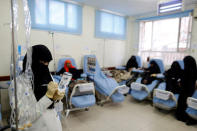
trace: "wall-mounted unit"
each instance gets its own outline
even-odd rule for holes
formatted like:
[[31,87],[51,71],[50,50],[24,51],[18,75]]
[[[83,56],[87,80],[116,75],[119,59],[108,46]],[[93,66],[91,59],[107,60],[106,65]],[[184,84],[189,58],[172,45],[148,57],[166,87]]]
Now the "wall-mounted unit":
[[169,13],[180,11],[182,11],[183,4],[183,0],[161,0],[158,5],[158,13],[159,15]]

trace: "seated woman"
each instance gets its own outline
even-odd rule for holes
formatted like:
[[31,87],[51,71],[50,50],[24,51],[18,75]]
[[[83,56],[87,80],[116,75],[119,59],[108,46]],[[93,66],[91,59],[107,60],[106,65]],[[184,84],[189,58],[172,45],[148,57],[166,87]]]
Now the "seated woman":
[[133,68],[138,68],[138,64],[135,56],[131,56],[131,57],[128,61],[126,65],[126,69],[129,73],[132,69]]
[[143,84],[147,84],[148,85],[149,84],[156,79],[155,75],[156,77],[156,74],[160,73],[160,70],[156,62],[155,61],[151,61],[150,63],[150,67],[146,69],[145,68],[145,72],[142,79],[141,83]]
[[112,76],[118,83],[122,81],[131,79],[133,77],[131,73],[132,69],[134,68],[138,68],[138,64],[135,56],[131,56],[131,57],[128,61],[126,65],[126,70],[113,70],[109,72],[113,75]]
[[64,66],[57,74],[57,75],[61,75],[65,72],[68,72],[72,74],[72,79],[68,86],[70,87],[69,90],[68,96],[70,96],[71,93],[75,85],[78,84],[87,83],[87,81],[85,80],[77,80],[79,77],[80,79],[80,77],[83,72],[82,70],[75,69],[77,68],[73,66],[71,61],[70,60],[66,60],[64,64]]
[[176,60],[171,66],[171,67],[168,71],[167,70],[165,74],[166,80],[166,90],[169,91],[170,91],[175,94],[179,94],[181,89],[181,80],[183,73],[183,71],[180,66],[178,62]]
[[60,75],[64,73],[64,72],[68,72],[72,74],[72,79],[74,80],[76,80],[81,77],[79,76],[84,72],[81,70],[79,70],[75,68],[72,64],[70,60],[66,60],[64,66],[57,74],[58,75]]

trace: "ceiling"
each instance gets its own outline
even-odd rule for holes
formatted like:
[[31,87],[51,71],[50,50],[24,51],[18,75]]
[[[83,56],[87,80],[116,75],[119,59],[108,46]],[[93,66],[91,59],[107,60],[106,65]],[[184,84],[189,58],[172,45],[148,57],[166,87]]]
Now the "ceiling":
[[[139,15],[147,13],[156,11],[157,10],[157,6],[158,0],[73,0],[75,1],[98,8],[104,9],[120,13],[125,15],[132,16]],[[197,4],[197,0],[185,0],[185,6],[188,6],[193,4]]]

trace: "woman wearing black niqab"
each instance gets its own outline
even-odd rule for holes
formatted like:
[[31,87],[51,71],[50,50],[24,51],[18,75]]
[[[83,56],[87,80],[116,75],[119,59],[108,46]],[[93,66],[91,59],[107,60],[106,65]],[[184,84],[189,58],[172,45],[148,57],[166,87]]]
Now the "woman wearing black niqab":
[[[28,95],[21,93],[21,98],[25,98],[23,99],[18,99],[19,103],[24,103],[25,99],[29,102],[27,103],[31,103],[34,104],[30,106],[28,105],[23,105],[19,107],[18,107],[21,115],[19,120],[20,122],[23,118],[27,118],[29,129],[28,127],[28,131],[38,131],[36,130],[45,131],[62,131],[62,128],[61,123],[57,116],[58,116],[57,113],[54,108],[54,101],[56,101],[61,100],[64,96],[64,92],[62,92],[58,91],[58,87],[57,83],[53,82],[48,66],[50,61],[52,60],[52,56],[49,50],[46,46],[42,45],[35,45],[30,48],[29,51],[31,57],[28,60],[31,59],[31,67],[33,74],[32,89],[25,86],[18,86],[17,88],[22,91],[25,89]],[[23,69],[22,73],[17,77],[20,77],[26,79],[25,74],[27,61],[27,55],[26,53],[23,63]],[[24,125],[20,125],[20,129],[26,128],[27,123]],[[20,85],[24,85],[26,84],[22,84]]]
[[181,80],[183,76],[183,71],[180,66],[178,62],[176,61],[172,63],[171,68],[167,71],[165,72],[166,84],[166,90],[169,91],[173,92],[175,94],[179,94],[181,89]]
[[160,69],[156,62],[155,61],[151,61],[150,63],[150,67],[146,69],[145,68],[145,72],[143,77],[141,81],[142,84],[149,84],[157,78],[151,75],[160,73]]
[[178,106],[176,112],[176,118],[181,121],[189,123],[193,121],[192,118],[191,118],[187,115],[185,111],[187,107],[187,102],[186,104],[187,98],[192,96],[195,90],[195,85],[197,77],[197,68],[195,59],[191,56],[186,56],[184,59],[184,67],[183,76],[181,84],[182,86],[180,94],[178,101]]
[[131,56],[131,57],[128,61],[126,65],[126,70],[129,71],[133,68],[138,68],[138,64],[135,56]]
[[[48,65],[51,60],[52,60],[52,56],[51,53],[47,47],[43,45],[34,45],[36,46],[32,46],[32,71],[34,76],[33,81],[34,79],[34,93],[37,100],[38,101],[46,94],[47,90],[47,85],[51,80],[52,82],[52,78],[49,71]],[[25,54],[23,65],[23,72],[25,71],[26,67],[26,60],[27,56]]]

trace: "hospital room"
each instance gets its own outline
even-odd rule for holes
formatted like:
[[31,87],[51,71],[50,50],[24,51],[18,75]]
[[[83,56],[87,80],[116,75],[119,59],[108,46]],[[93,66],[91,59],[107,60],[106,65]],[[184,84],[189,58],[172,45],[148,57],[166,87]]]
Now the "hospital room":
[[0,0],[0,103],[0,131],[197,131],[197,13],[197,0]]

